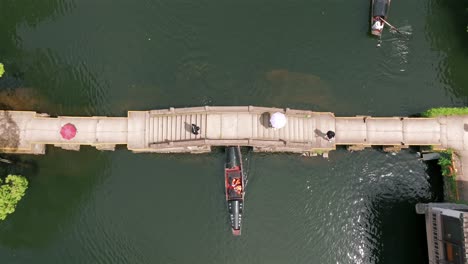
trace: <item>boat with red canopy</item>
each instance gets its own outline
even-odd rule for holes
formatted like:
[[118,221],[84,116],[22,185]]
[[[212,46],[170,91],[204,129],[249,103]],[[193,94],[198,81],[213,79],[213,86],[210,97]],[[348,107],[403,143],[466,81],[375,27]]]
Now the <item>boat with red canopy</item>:
[[235,147],[227,147],[226,150],[225,179],[225,190],[227,206],[230,218],[230,222],[233,235],[237,236],[241,234],[242,217],[243,213],[245,188],[245,179],[242,166],[242,158],[240,149],[239,145]]

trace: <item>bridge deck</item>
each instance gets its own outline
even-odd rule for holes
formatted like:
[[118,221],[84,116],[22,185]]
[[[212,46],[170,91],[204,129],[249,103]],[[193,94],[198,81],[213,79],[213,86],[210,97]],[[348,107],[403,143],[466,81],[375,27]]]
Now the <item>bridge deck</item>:
[[[128,148],[135,151],[157,152],[177,148],[193,149],[193,147],[210,146],[242,145],[280,151],[304,151],[312,149],[333,149],[334,145],[323,138],[323,134],[330,130],[335,130],[335,121],[332,113],[318,113],[310,111],[302,111],[283,109],[252,107],[202,107],[135,112],[129,112],[129,134]],[[275,130],[268,126],[270,114],[279,111],[285,113],[289,120],[284,128]],[[192,123],[200,127],[199,135],[191,134],[191,128]]]
[[365,117],[336,117],[336,144],[347,145],[411,145],[441,145],[441,127],[438,120],[433,118],[414,118],[392,117],[385,118]]
[[[52,117],[34,112],[20,111],[0,111],[0,151],[4,152],[44,154],[46,143],[70,149],[79,149],[79,145],[91,145],[101,149],[113,149],[115,145],[126,144],[129,149],[135,152],[202,152],[209,151],[211,146],[221,146],[232,145],[251,146],[258,151],[299,152],[308,152],[316,150],[332,150],[337,145],[358,145],[362,146],[381,145],[393,146],[426,145],[433,145],[443,148],[451,148],[458,151],[468,151],[468,117],[413,118],[399,117],[378,118],[365,116],[351,117],[336,117],[331,113],[322,113],[310,111],[246,106],[222,107],[207,107],[177,108],[146,111],[129,111],[127,117],[70,117],[66,116]],[[282,112],[288,117],[286,127],[276,130],[269,127],[269,115],[275,112]],[[61,127],[67,123],[73,123],[77,128],[77,136],[70,140],[62,139],[59,133]],[[329,130],[335,131],[337,137],[331,144],[323,136]],[[191,134],[191,123],[200,127],[199,135]]]
[[[0,152],[27,154],[44,154],[47,144],[78,151],[81,145],[90,145],[102,150],[114,150],[115,145],[125,145],[134,152],[181,152],[198,153],[211,151],[211,146],[227,146],[231,145],[250,146],[256,151],[309,153],[320,150],[325,152],[333,149],[338,145],[351,145],[357,149],[374,145],[391,146],[396,149],[413,145],[432,145],[438,148],[454,150],[458,156],[456,164],[458,179],[468,183],[468,155],[468,116],[445,116],[437,118],[419,118],[391,117],[381,118],[364,116],[352,117],[336,117],[331,113],[320,113],[311,111],[246,106],[234,107],[200,107],[128,112],[128,117],[72,117],[64,116],[54,117],[29,111],[0,111]],[[276,130],[269,127],[269,115],[275,112],[283,112],[287,118],[286,127]],[[77,129],[77,135],[71,140],[64,140],[59,133],[62,126],[71,122]],[[332,143],[323,137],[328,130],[336,131],[336,138]],[[191,123],[200,127],[199,135],[191,134]],[[468,190],[460,189],[464,200],[468,200]]]

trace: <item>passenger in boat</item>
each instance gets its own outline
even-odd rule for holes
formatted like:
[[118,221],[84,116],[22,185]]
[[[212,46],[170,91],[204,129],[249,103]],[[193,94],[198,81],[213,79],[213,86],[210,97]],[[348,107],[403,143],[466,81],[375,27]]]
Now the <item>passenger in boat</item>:
[[191,131],[194,135],[198,135],[199,133],[200,127],[195,124],[191,124]]
[[241,184],[241,180],[238,178],[234,178],[232,182],[232,187],[235,188],[236,186],[240,186]]
[[241,180],[238,178],[234,178],[232,181],[231,186],[230,184],[229,188],[232,188],[236,193],[240,195],[242,193],[242,189]]
[[376,22],[372,25],[372,29],[375,30],[379,30],[379,31],[383,29],[384,26],[382,22],[381,23],[381,18],[377,16],[378,17],[374,17],[374,21]]
[[240,185],[238,185],[234,187],[234,189],[237,194],[241,194],[242,192],[242,186]]

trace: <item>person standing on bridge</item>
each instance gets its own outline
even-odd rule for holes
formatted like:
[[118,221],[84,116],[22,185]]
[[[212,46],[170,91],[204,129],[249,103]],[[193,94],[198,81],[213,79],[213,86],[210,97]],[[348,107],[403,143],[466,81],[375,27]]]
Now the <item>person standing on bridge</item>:
[[332,142],[332,140],[335,136],[335,132],[330,130],[331,131],[327,131],[326,135],[326,139],[330,142]]

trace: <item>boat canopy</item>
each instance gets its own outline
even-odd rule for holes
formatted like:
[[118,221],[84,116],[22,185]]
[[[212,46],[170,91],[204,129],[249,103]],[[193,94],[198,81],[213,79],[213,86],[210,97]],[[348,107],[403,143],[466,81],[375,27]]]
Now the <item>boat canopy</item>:
[[[243,189],[242,183],[241,172],[239,171],[230,171],[227,173],[228,179],[228,184],[230,184],[235,180],[233,179],[237,179],[240,181],[240,185]],[[228,199],[235,199],[242,198],[242,193],[238,193],[232,188],[228,188]]]
[[387,16],[388,8],[389,5],[388,0],[376,0],[374,1],[373,12],[373,16],[379,16],[383,17]]

